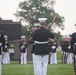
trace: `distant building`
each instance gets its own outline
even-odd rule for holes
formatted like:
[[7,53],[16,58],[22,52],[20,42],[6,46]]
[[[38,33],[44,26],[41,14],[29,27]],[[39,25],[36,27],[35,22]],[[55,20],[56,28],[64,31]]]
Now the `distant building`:
[[21,33],[21,23],[19,22],[14,22],[11,20],[3,20],[1,17],[0,20],[0,31],[3,31],[5,35],[6,35],[10,38],[8,39],[11,40],[11,41],[20,39]]

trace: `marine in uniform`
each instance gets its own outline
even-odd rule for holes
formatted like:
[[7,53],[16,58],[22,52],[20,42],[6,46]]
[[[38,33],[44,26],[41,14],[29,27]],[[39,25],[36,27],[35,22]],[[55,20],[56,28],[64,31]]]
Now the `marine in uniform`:
[[67,50],[67,64],[72,64],[72,55],[71,42],[71,38],[72,37],[68,36],[67,41],[68,41]]
[[5,46],[5,44],[4,33],[0,31],[0,75],[2,75],[2,54],[4,54]]
[[21,53],[20,56],[20,63],[23,64],[27,64],[27,45],[28,47],[27,42],[25,39],[25,36],[21,36],[21,42],[19,43],[20,53]]
[[61,53],[62,57],[61,58],[62,63],[64,63],[64,40],[62,38],[61,42],[60,46],[61,44],[61,51],[62,49]]
[[71,36],[72,40],[71,38],[71,46],[74,58],[74,67],[75,75],[76,75],[76,32],[74,32]]
[[37,74],[35,75],[47,75],[47,71],[48,59],[50,51],[50,46],[48,44],[48,39],[54,40],[52,39],[54,39],[54,35],[48,30],[45,28],[45,26],[47,18],[40,18],[38,19],[40,23],[40,27],[37,31],[36,29],[33,36],[33,39],[35,43],[34,51],[36,58],[36,66]]
[[5,41],[5,54],[3,56],[3,64],[9,64],[10,62],[10,55],[9,51],[10,45],[8,40],[8,36],[4,35]]
[[68,36],[66,36],[65,41],[65,48],[64,53],[65,51],[64,59],[64,63],[67,63],[67,59],[68,53]]
[[56,51],[57,47],[58,47],[56,42],[54,41],[56,40],[52,41],[52,45],[51,43],[50,48],[51,52],[50,57],[50,64],[57,64],[57,56]]
[[[35,44],[33,39],[33,44],[31,52],[32,53],[33,61],[34,71],[34,75],[38,74],[37,73],[36,64],[36,57],[34,53]],[[40,23],[34,23],[34,31],[40,28]],[[33,32],[32,35],[31,37],[33,37]]]
[[67,47],[68,45],[67,36],[63,36],[61,43],[62,51],[62,63],[66,63],[67,61],[67,50],[68,52]]

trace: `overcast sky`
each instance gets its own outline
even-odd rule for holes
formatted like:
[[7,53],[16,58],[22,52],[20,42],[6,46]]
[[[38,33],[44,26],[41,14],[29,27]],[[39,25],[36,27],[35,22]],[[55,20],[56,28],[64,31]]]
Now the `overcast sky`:
[[[76,0],[56,0],[56,4],[54,6],[55,11],[59,13],[60,15],[65,17],[65,21],[64,26],[65,24],[65,30],[64,30],[60,32],[64,35],[67,34],[65,35],[70,34],[74,32],[76,31],[74,30],[76,30],[74,25],[76,24]],[[16,17],[13,15],[16,11],[18,7],[19,2],[24,0],[0,0],[0,17],[3,19],[10,19],[16,21]]]
[[55,7],[55,11],[59,13],[61,15],[65,17],[65,24],[64,22],[65,26],[65,30],[61,33],[65,35],[66,34],[70,34],[76,31],[75,26],[74,26],[76,23],[76,0],[56,0],[56,3],[54,7]]

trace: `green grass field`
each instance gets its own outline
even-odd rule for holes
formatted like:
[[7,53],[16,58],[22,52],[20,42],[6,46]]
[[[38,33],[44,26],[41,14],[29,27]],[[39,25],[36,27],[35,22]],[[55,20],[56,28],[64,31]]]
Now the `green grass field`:
[[[24,65],[22,65],[17,62],[11,62],[11,64],[1,66],[3,67],[2,70],[2,75],[34,75],[33,69],[33,65],[32,62],[28,62],[28,64]],[[48,64],[48,70],[47,75],[74,75],[74,69],[73,64],[64,64],[59,61],[57,65],[52,65]],[[58,60],[61,60],[61,52],[59,51],[58,50],[57,55]]]
[[[33,69],[33,64],[31,63],[26,64],[28,65],[23,65],[16,63],[12,63],[8,65],[3,65],[2,74],[3,75],[34,75],[33,72],[34,74]],[[46,75],[74,75],[73,64],[63,64],[59,63],[56,65],[50,65],[49,63],[48,68],[48,74]]]
[[57,60],[61,60],[61,51],[57,51]]

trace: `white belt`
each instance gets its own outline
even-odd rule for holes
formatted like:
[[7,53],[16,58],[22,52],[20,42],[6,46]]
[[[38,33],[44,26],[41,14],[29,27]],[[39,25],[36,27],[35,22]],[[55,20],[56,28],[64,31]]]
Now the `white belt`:
[[44,42],[34,41],[35,43],[40,44],[44,44],[48,43],[48,41]]
[[0,43],[0,46],[2,46],[2,43]]
[[76,45],[76,43],[73,44]]

